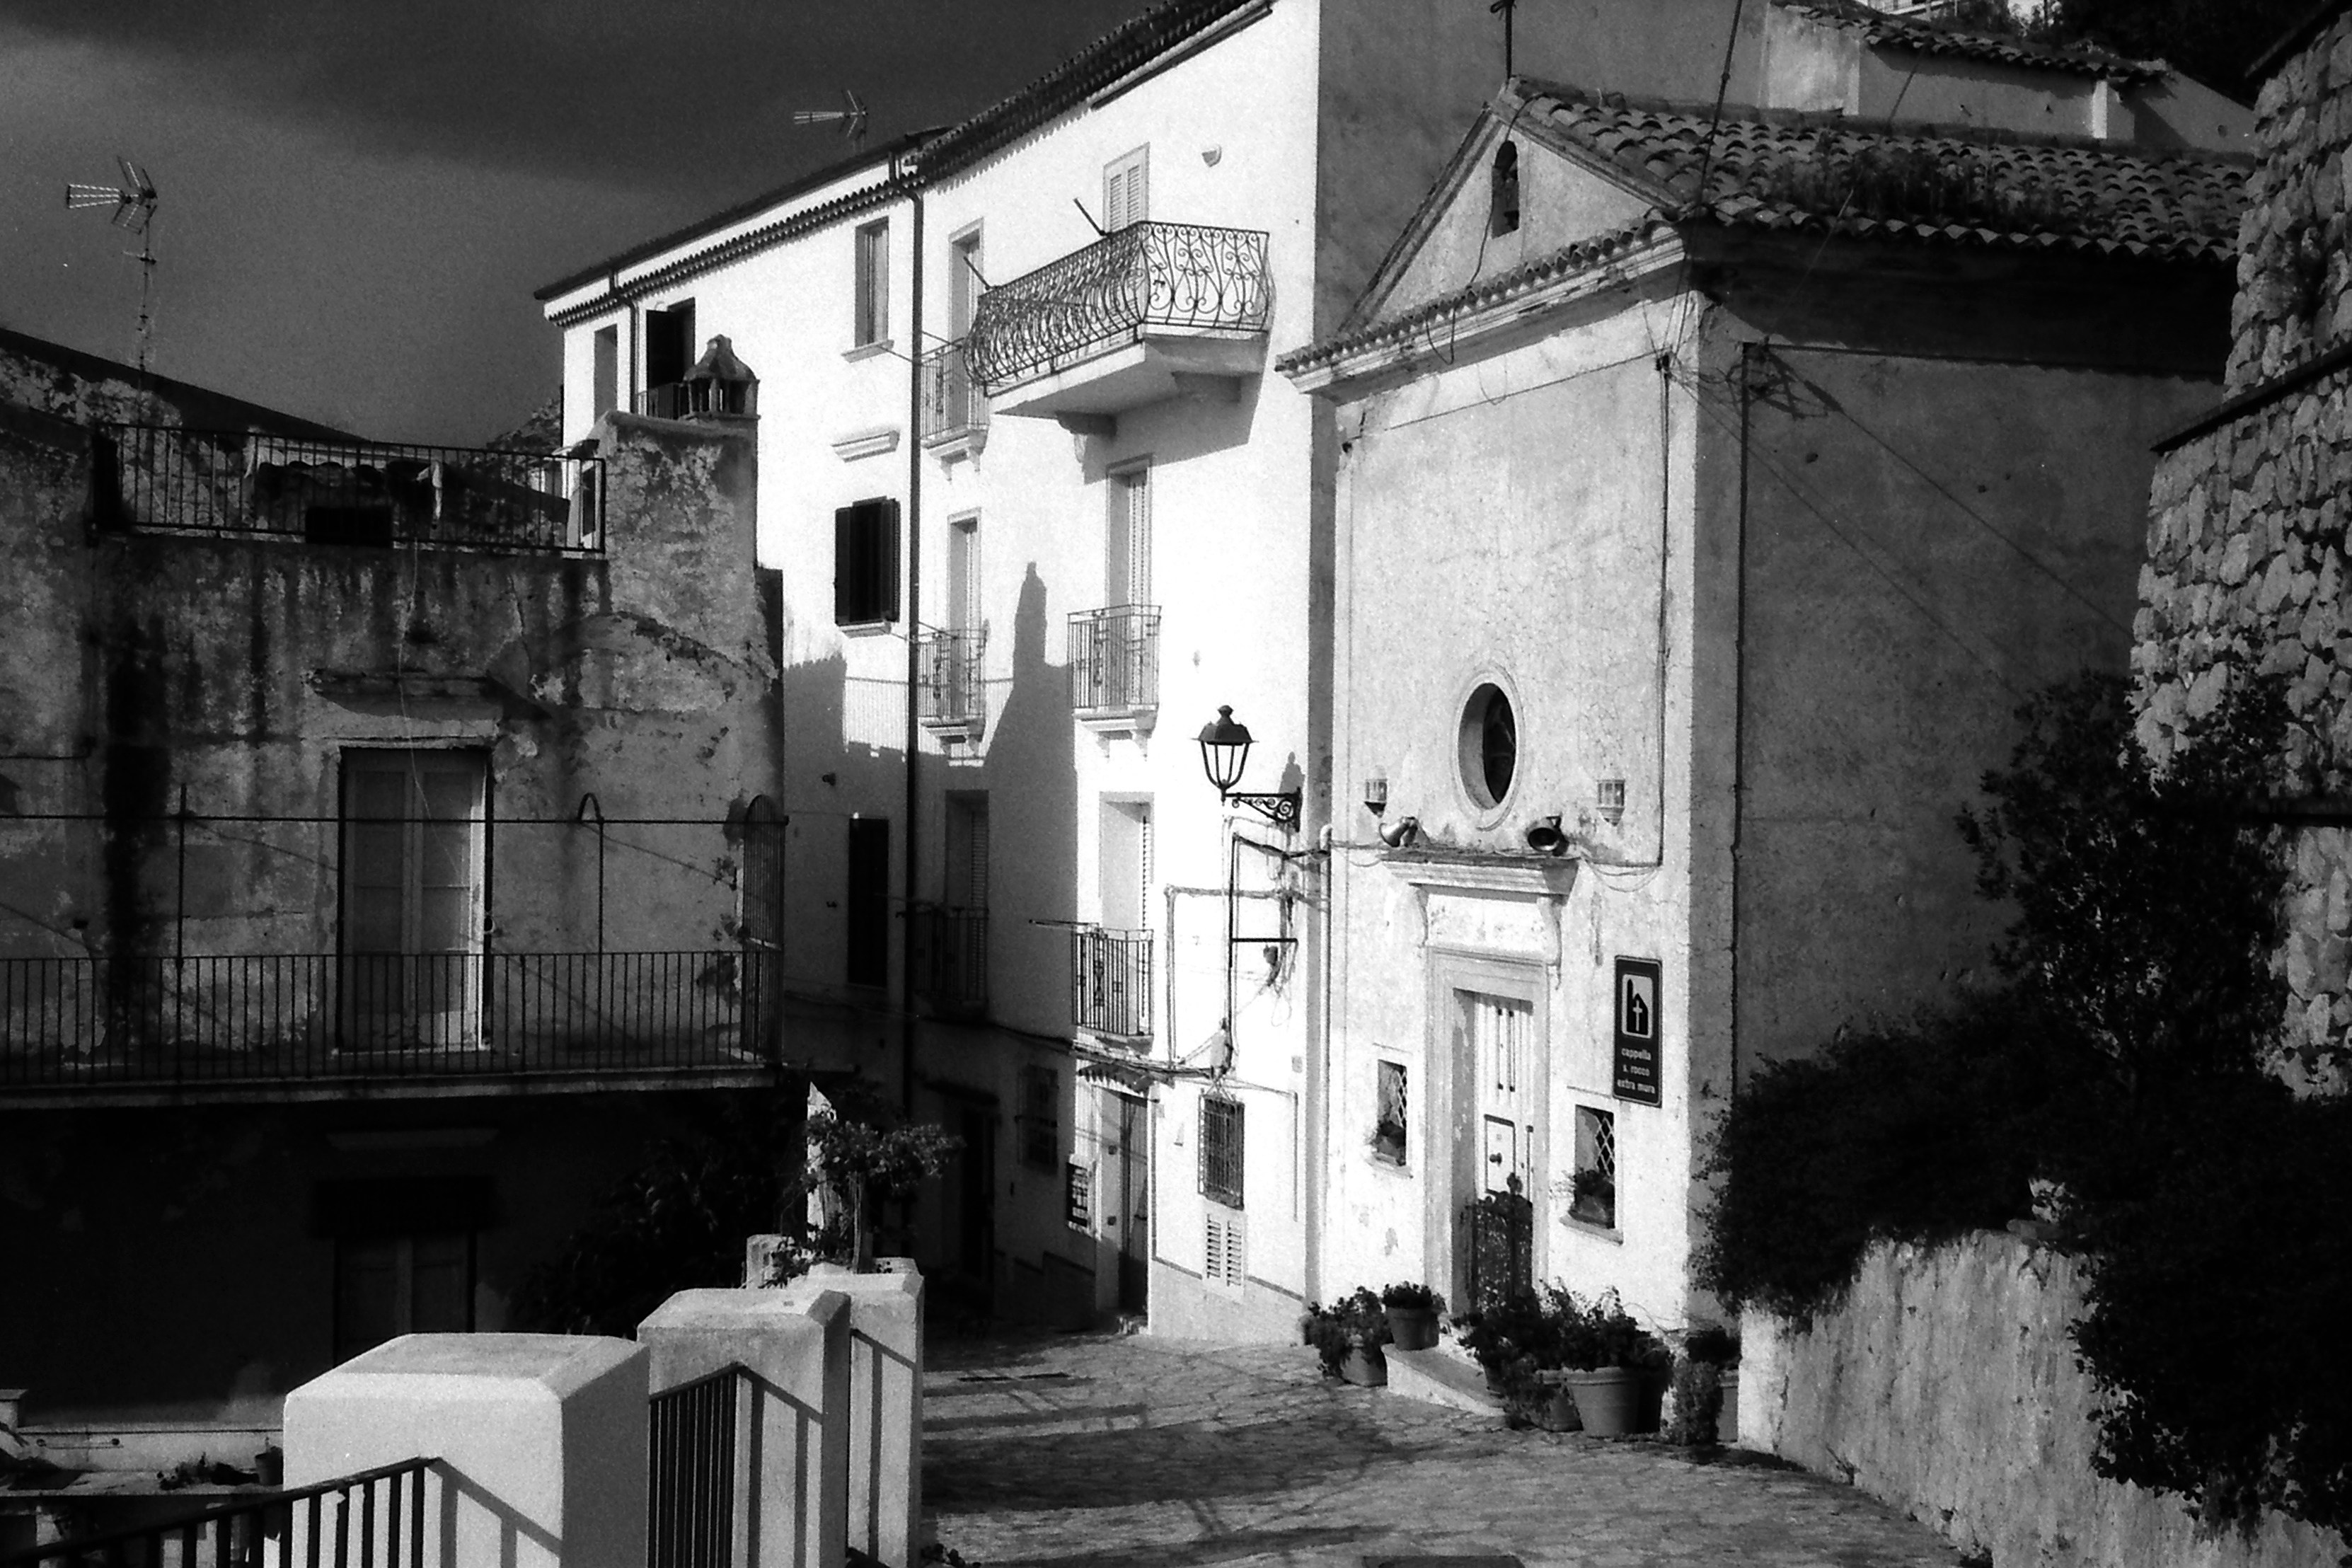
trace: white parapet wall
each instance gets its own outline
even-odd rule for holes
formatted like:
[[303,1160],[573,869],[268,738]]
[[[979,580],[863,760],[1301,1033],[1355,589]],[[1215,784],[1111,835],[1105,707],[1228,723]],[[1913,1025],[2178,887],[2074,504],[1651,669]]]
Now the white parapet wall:
[[1851,1483],[1939,1529],[1958,1546],[2000,1563],[2052,1568],[2315,1568],[2336,1563],[2342,1549],[2327,1533],[2273,1517],[2250,1534],[2202,1532],[2180,1501],[2095,1474],[2096,1392],[2066,1332],[2084,1304],[2077,1261],[2008,1235],[1982,1233],[1942,1247],[1874,1246],[1844,1301],[1804,1330],[1760,1311],[1744,1315],[1738,1405],[1740,1443]]
[[879,1259],[880,1272],[859,1275],[840,1265],[819,1264],[803,1283],[845,1293],[851,1300],[849,1543],[889,1568],[913,1568],[920,1544],[920,1458],[924,1362],[923,1280],[910,1259]]
[[840,1568],[845,1560],[850,1495],[852,1297],[825,1282],[802,1279],[784,1289],[698,1289],[675,1293],[637,1327],[637,1338],[650,1355],[650,1387],[656,1395],[731,1368],[740,1368],[735,1537],[730,1561],[747,1568]]
[[[286,1485],[295,1489],[421,1457],[437,1460],[425,1493],[425,1559],[427,1568],[466,1568],[484,1563],[506,1568],[642,1568],[646,1561],[647,1355],[627,1341],[587,1336],[478,1333],[408,1335],[377,1347],[290,1392],[284,1406]],[[288,1561],[309,1560],[301,1510]]]

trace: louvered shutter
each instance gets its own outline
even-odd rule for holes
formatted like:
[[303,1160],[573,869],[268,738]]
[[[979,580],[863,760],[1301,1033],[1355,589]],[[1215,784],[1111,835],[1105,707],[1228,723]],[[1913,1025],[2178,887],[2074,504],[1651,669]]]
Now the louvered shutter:
[[835,613],[836,624],[848,625],[858,619],[860,552],[858,548],[858,507],[855,505],[835,509]]
[[893,499],[870,503],[875,509],[874,531],[877,535],[875,552],[876,565],[875,619],[895,621],[900,617],[899,579],[900,563],[899,527],[900,504]]
[[1139,149],[1105,167],[1105,228],[1113,232],[1146,220],[1148,213],[1148,149]]

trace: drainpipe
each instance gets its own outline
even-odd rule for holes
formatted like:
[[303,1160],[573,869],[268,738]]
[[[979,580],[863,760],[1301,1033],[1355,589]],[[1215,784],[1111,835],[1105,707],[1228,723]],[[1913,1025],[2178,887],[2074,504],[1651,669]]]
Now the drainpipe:
[[1729,1046],[1729,1099],[1737,1100],[1740,1079],[1738,1010],[1742,839],[1746,812],[1744,731],[1746,711],[1745,613],[1748,587],[1752,371],[1763,345],[1750,341],[1742,342],[1737,392],[1739,405],[1738,526],[1733,633],[1734,670],[1733,816],[1731,840],[1730,928],[1727,955]]
[[902,1114],[910,1121],[914,1115],[916,1063],[915,979],[911,942],[918,886],[918,766],[919,763],[918,683],[919,672],[920,583],[920,507],[923,448],[919,435],[922,397],[924,208],[919,188],[910,188],[911,217],[910,226],[909,384],[905,556],[908,566],[906,612],[905,816],[902,871],[901,1015]]

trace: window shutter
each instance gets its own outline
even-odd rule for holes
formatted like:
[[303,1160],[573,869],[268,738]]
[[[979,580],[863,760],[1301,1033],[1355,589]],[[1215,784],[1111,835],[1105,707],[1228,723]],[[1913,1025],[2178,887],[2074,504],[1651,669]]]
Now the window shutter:
[[893,499],[871,503],[875,509],[874,527],[877,536],[875,552],[877,579],[871,603],[876,606],[874,619],[895,621],[900,616],[899,503]]
[[858,508],[855,505],[835,509],[835,614],[836,624],[848,624],[857,619],[858,577],[861,563],[856,525]]

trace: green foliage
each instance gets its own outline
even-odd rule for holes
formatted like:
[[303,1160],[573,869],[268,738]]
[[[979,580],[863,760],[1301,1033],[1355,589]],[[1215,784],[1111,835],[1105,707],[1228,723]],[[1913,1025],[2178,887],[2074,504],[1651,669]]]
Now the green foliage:
[[1338,1377],[1350,1352],[1360,1347],[1374,1357],[1391,1339],[1382,1300],[1367,1288],[1360,1288],[1328,1309],[1310,1302],[1302,1326],[1306,1342],[1317,1349],[1325,1376]]
[[1530,1415],[1549,1395],[1537,1374],[1544,1372],[1627,1367],[1662,1374],[1671,1363],[1666,1348],[1627,1312],[1613,1289],[1588,1301],[1555,1282],[1538,1289],[1515,1292],[1476,1313],[1456,1320],[1463,1341],[1512,1407]]
[[1404,1310],[1415,1310],[1443,1312],[1446,1305],[1444,1297],[1427,1285],[1416,1282],[1397,1282],[1384,1288],[1379,1294],[1381,1305]]
[[1712,1362],[1691,1359],[1676,1363],[1670,1387],[1669,1403],[1673,1412],[1662,1435],[1668,1444],[1689,1447],[1711,1446],[1717,1442],[1717,1427],[1723,1397],[1720,1368]]
[[2090,676],[2044,690],[2019,711],[2026,728],[2009,769],[1986,775],[1989,808],[1959,814],[1960,834],[1978,859],[1979,889],[1988,899],[2012,903],[2019,914],[1996,958],[2046,1023],[2104,1051],[2126,1074],[2252,1071],[2259,1059],[2248,1044],[2272,1033],[2284,1001],[2270,963],[2279,940],[2279,871],[2265,836],[2247,829],[2239,808],[2269,788],[2286,717],[2274,683],[2242,688],[2197,732],[2165,774],[2154,773],[2135,743],[2126,684],[2119,677]]

